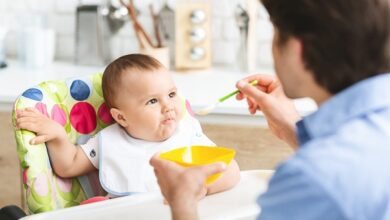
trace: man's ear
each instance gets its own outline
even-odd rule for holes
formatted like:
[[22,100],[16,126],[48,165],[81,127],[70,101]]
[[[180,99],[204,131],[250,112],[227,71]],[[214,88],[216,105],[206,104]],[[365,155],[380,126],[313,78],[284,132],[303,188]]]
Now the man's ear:
[[111,108],[110,111],[112,118],[119,124],[123,127],[127,127],[128,125],[127,121],[124,115],[119,109],[115,108]]

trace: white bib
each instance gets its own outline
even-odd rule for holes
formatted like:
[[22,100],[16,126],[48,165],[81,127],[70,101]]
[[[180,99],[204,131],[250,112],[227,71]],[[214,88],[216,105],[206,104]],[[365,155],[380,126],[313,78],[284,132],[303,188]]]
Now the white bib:
[[180,122],[178,127],[172,137],[162,142],[152,142],[136,139],[128,135],[126,131],[117,124],[114,124],[104,129],[98,134],[99,146],[99,178],[102,186],[110,195],[117,196],[122,196],[129,195],[133,193],[142,192],[155,191],[159,189],[153,169],[149,163],[150,158],[157,152],[168,151],[175,148],[194,145],[203,145],[214,146],[215,144],[208,139],[202,132],[199,122],[194,118],[187,116]]

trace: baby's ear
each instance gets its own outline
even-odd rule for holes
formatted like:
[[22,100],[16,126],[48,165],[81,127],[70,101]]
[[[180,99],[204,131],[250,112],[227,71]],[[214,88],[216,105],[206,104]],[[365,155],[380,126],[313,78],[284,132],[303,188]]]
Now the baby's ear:
[[127,127],[128,123],[127,123],[126,119],[120,110],[115,108],[111,108],[110,111],[112,118],[119,124],[123,127]]

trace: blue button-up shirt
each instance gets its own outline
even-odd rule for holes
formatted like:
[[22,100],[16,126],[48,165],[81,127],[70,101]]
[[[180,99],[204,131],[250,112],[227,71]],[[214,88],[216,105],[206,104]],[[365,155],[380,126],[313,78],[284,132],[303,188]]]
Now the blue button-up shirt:
[[329,220],[336,219],[350,219],[357,220],[362,219],[373,220],[390,219],[390,73],[369,78],[350,87],[335,95],[320,106],[318,110],[297,123],[297,129],[300,146],[298,150],[290,159],[279,165],[269,184],[269,189],[257,200],[261,208],[260,220],[294,220],[317,219]]

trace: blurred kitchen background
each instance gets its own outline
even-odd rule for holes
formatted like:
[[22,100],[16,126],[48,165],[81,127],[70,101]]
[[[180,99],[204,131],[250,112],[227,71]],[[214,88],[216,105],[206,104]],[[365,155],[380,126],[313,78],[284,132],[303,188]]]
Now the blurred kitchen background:
[[[15,58],[27,62],[31,67],[40,66],[45,62],[51,63],[51,59],[75,62],[78,47],[82,47],[84,31],[89,31],[89,36],[93,42],[97,36],[91,32],[96,30],[95,24],[89,24],[89,30],[78,29],[79,24],[85,29],[85,23],[82,19],[88,19],[88,13],[92,13],[93,9],[80,8],[84,5],[97,5],[101,7],[95,12],[110,23],[111,32],[99,33],[110,36],[109,51],[111,60],[124,54],[140,52],[140,47],[136,37],[132,22],[125,7],[122,6],[119,0],[97,0],[93,1],[69,0],[16,0],[12,1],[0,0],[0,49],[0,53],[5,53],[1,59]],[[221,0],[197,1],[179,0],[175,1],[169,0],[134,0],[138,21],[150,36],[154,37],[154,27],[149,5],[152,5],[155,13],[159,18],[159,27],[163,44],[169,44],[174,38],[174,18],[169,19],[170,13],[174,16],[177,5],[181,3],[188,4],[188,2],[204,2],[210,5],[210,10],[207,18],[210,26],[210,35],[204,38],[210,38],[211,46],[211,65],[220,65],[235,68],[239,65],[237,61],[240,50],[244,30],[240,33],[240,28],[245,29],[248,23],[247,4],[251,1],[243,0]],[[273,31],[267,13],[259,3],[255,17],[257,31],[253,45],[256,52],[256,65],[261,68],[272,68],[271,41]],[[29,55],[47,56],[44,58],[28,58]],[[109,42],[100,42],[102,47]],[[45,52],[34,51],[34,47],[38,50],[45,50]],[[81,38],[81,42],[77,42],[77,37]],[[170,47],[171,57],[174,52]]]

